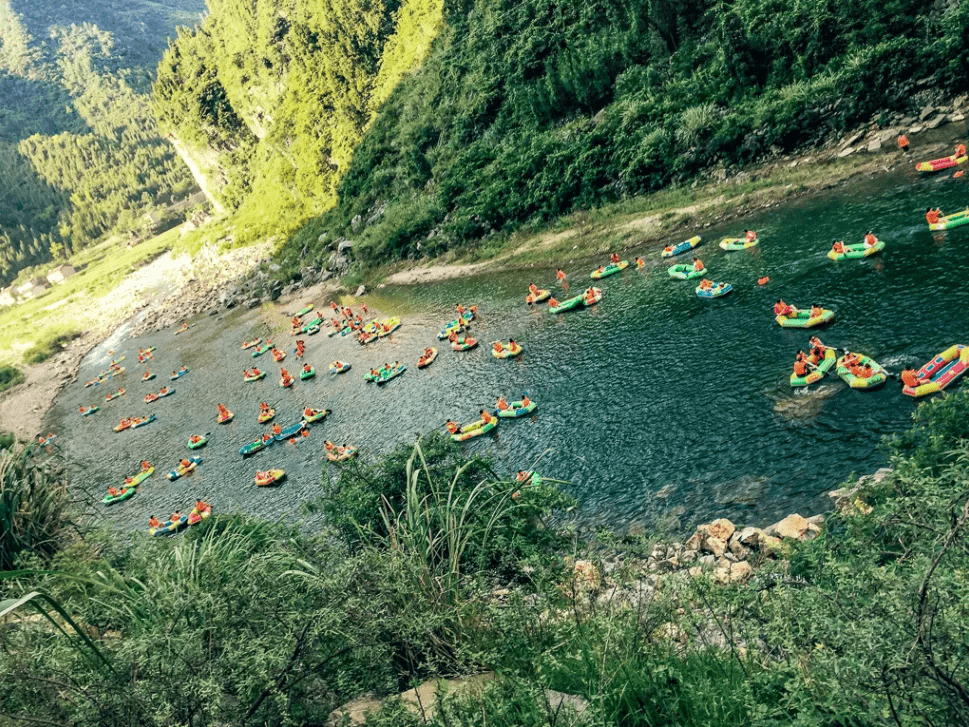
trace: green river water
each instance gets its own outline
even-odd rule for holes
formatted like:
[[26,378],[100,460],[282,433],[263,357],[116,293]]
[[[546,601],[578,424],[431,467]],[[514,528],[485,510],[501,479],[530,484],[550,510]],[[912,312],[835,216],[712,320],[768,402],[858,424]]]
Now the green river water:
[[[566,267],[574,290],[584,289],[596,261],[549,260],[547,267],[411,287],[387,288],[364,298],[384,314],[400,314],[405,325],[391,337],[364,347],[347,338],[306,337],[308,359],[321,373],[284,391],[277,386],[279,366],[266,356],[256,360],[271,375],[259,383],[243,384],[241,372],[254,361],[238,347],[243,338],[261,329],[257,312],[239,310],[197,319],[191,331],[175,337],[170,330],[131,340],[125,326],[86,357],[78,381],[60,393],[48,422],[92,504],[147,457],[166,473],[185,454],[187,434],[211,432],[199,471],[173,483],[157,472],[130,501],[96,511],[125,528],[142,528],[148,516],[187,508],[199,496],[220,509],[290,517],[320,493],[322,440],[356,443],[367,461],[451,419],[467,422],[500,394],[516,399],[524,389],[540,404],[532,417],[502,421],[496,432],[462,446],[493,457],[500,472],[532,468],[560,480],[580,504],[576,516],[584,525],[624,525],[663,516],[685,528],[718,515],[761,526],[796,510],[808,515],[828,508],[826,493],[850,475],[872,472],[888,458],[879,440],[908,426],[916,402],[902,394],[897,381],[871,393],[851,390],[832,374],[808,390],[792,390],[787,383],[794,355],[812,332],[780,328],[773,320],[772,305],[778,296],[801,308],[817,302],[836,311],[836,321],[817,333],[825,343],[869,354],[892,371],[923,362],[953,343],[969,343],[969,226],[944,233],[929,233],[922,213],[930,203],[951,212],[969,203],[967,180],[904,174],[855,181],[825,196],[775,208],[720,228],[700,230],[704,242],[697,250],[714,279],[730,282],[736,291],[719,300],[699,300],[691,283],[670,280],[655,248],[628,250],[622,256],[644,255],[651,264],[640,272],[634,266],[599,283],[605,298],[596,308],[552,316],[543,305],[530,310],[523,302],[528,282],[551,287],[556,266]],[[324,406],[334,412],[306,438],[293,444],[278,444],[244,461],[237,450],[265,427],[255,422],[259,400],[275,403],[281,425],[297,421],[303,405]],[[459,302],[477,304],[481,315],[472,332],[485,344],[472,352],[454,353],[445,346],[433,366],[418,371],[415,360],[425,345],[438,345],[435,334]],[[883,254],[866,260],[833,262],[824,256],[834,237],[858,243],[869,228],[888,244]],[[409,364],[405,374],[381,389],[361,379],[368,367],[396,360]],[[87,389],[82,383],[107,366],[111,349],[126,355],[127,377]],[[168,383],[168,373],[182,364],[192,367],[173,396],[145,407],[143,394]],[[715,243],[748,227],[758,230],[760,247],[726,254]],[[487,343],[511,337],[525,344],[525,355],[509,362],[492,358]],[[134,432],[112,433],[120,416],[155,411],[159,420]],[[283,466],[290,476],[279,488],[255,488],[254,471]],[[149,369],[160,373],[156,381],[141,384],[136,349],[151,345],[159,347]],[[237,417],[226,427],[215,424],[216,402],[225,402]],[[345,376],[328,377],[325,367],[337,357],[354,365]],[[76,407],[99,402],[103,410],[91,417],[80,418]],[[108,404],[102,398],[123,383],[129,394]],[[297,370],[289,335],[287,369]],[[757,278],[767,275],[771,283],[759,288]]]

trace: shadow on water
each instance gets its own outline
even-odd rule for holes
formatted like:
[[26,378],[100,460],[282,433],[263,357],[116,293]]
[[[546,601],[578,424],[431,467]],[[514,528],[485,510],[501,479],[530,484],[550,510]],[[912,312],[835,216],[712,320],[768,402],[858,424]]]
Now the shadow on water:
[[[173,483],[156,474],[132,500],[106,510],[106,517],[127,527],[142,527],[147,516],[186,507],[199,495],[223,510],[239,509],[271,516],[290,516],[319,491],[323,439],[358,444],[368,460],[452,419],[467,422],[499,395],[517,398],[524,389],[540,404],[532,418],[502,422],[495,434],[465,444],[467,451],[488,453],[508,473],[527,468],[540,457],[539,471],[563,481],[580,502],[579,516],[589,524],[619,525],[658,516],[685,527],[716,515],[763,524],[793,511],[815,512],[828,507],[824,494],[852,473],[869,472],[886,462],[879,440],[908,426],[914,405],[893,382],[874,392],[852,391],[831,375],[810,390],[792,390],[787,382],[795,350],[806,347],[809,332],[779,328],[770,309],[776,297],[801,307],[817,302],[835,310],[838,318],[818,335],[826,343],[867,353],[895,371],[906,363],[920,364],[954,342],[969,343],[966,316],[953,314],[969,307],[969,227],[932,236],[921,217],[928,204],[956,209],[969,202],[969,189],[959,180],[904,180],[887,176],[842,187],[836,198],[805,201],[705,233],[698,251],[714,278],[732,283],[736,292],[719,300],[698,300],[692,283],[670,280],[664,265],[639,271],[632,269],[600,281],[605,300],[592,309],[557,315],[523,304],[528,282],[551,286],[559,259],[546,267],[406,288],[388,288],[367,297],[368,306],[404,316],[404,326],[389,338],[363,348],[348,338],[307,337],[307,359],[322,373],[285,391],[278,387],[279,366],[265,357],[256,360],[271,373],[261,383],[243,384],[241,372],[254,361],[238,347],[244,337],[267,332],[251,310],[200,319],[187,333],[173,337],[171,330],[133,340],[119,336],[92,351],[81,367],[80,382],[65,388],[51,416],[84,490],[98,496],[147,457],[167,472],[184,453],[188,434],[212,432],[203,464],[195,474]],[[237,449],[263,431],[255,420],[260,399],[275,405],[281,425],[296,421],[303,406],[325,406],[334,412],[303,441],[275,446],[244,461]],[[432,367],[418,371],[415,360],[459,302],[477,302],[482,317],[473,327],[483,346],[458,354],[445,347]],[[107,365],[109,347],[128,354],[127,397],[104,404],[104,390],[85,389],[82,383]],[[869,228],[888,243],[884,254],[868,260],[832,262],[824,256],[833,238],[858,242]],[[361,380],[367,368],[396,360],[409,364],[405,375],[381,388]],[[746,227],[759,231],[760,247],[726,254],[715,242]],[[175,384],[177,394],[146,407],[141,397],[168,382],[165,375],[184,363],[193,371]],[[510,361],[494,360],[486,344],[511,337],[525,344],[524,356]],[[286,467],[290,478],[280,488],[256,488],[251,480],[256,469]],[[119,416],[157,411],[158,421],[134,432],[112,433]],[[134,353],[149,344],[159,347],[149,367],[160,376],[142,385]],[[568,270],[574,291],[586,286],[593,262]],[[214,424],[217,402],[226,403],[237,415],[227,427]],[[336,357],[352,363],[352,371],[336,378],[324,372]],[[80,419],[77,406],[101,402],[101,413]],[[294,371],[292,338],[285,334],[288,369]],[[629,255],[658,256],[658,250],[632,250]],[[766,288],[756,284],[763,275],[771,276]]]

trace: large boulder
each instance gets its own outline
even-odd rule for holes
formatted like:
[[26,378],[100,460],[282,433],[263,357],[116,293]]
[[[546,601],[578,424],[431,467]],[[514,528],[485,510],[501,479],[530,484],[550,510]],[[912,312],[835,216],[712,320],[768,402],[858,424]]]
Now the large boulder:
[[728,583],[743,582],[749,579],[754,571],[752,567],[747,561],[739,561],[723,565],[714,571],[713,576],[716,581],[723,583]]
[[769,534],[782,539],[802,539],[805,534],[809,529],[809,524],[807,519],[795,513],[794,513],[770,527],[765,531]]
[[708,532],[710,536],[721,540],[728,541],[735,531],[737,529],[732,522],[725,518],[721,518],[712,522],[709,526]]

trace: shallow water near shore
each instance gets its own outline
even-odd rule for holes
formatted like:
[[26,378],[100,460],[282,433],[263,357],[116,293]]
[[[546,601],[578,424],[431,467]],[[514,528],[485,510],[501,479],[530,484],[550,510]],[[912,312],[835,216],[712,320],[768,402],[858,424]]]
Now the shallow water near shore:
[[[763,525],[792,511],[811,513],[828,509],[825,493],[850,475],[870,472],[887,461],[880,438],[908,427],[915,404],[894,380],[875,392],[852,391],[832,374],[810,389],[792,390],[787,383],[794,355],[815,331],[825,343],[870,355],[891,370],[922,363],[953,343],[969,343],[969,226],[942,233],[929,233],[922,213],[930,203],[951,212],[969,203],[967,180],[904,174],[857,181],[822,199],[807,200],[701,233],[704,243],[696,250],[714,279],[732,283],[735,293],[718,300],[699,300],[692,283],[670,280],[656,250],[628,251],[623,258],[642,254],[650,264],[640,272],[632,268],[600,281],[605,299],[592,309],[550,316],[544,304],[528,310],[523,300],[528,282],[549,288],[557,265],[565,266],[575,293],[587,287],[593,264],[551,260],[548,267],[404,288],[387,288],[364,298],[370,308],[402,317],[404,326],[390,337],[363,347],[349,338],[306,335],[306,358],[320,373],[283,391],[278,384],[280,364],[239,349],[243,338],[268,334],[257,309],[197,318],[189,331],[176,336],[169,330],[131,340],[123,328],[84,358],[78,380],[60,392],[48,420],[82,490],[94,500],[149,458],[159,469],[131,500],[102,510],[107,518],[125,528],[143,528],[148,516],[186,509],[200,496],[224,511],[242,510],[271,517],[298,515],[303,502],[319,495],[323,439],[357,444],[369,460],[452,419],[468,422],[500,394],[517,399],[524,389],[539,405],[533,417],[502,421],[495,433],[462,446],[492,456],[503,473],[531,468],[569,483],[564,487],[581,502],[577,516],[585,525],[617,525],[673,515],[684,528],[716,516]],[[266,427],[255,422],[260,399],[275,405],[280,425],[295,423],[304,405],[333,409],[305,440],[275,445],[244,460],[237,451]],[[434,336],[457,302],[477,303],[480,315],[472,331],[484,344],[472,352],[454,353]],[[832,325],[816,331],[782,329],[773,321],[772,304],[778,296],[799,307],[819,303],[837,312]],[[857,243],[869,228],[887,243],[884,253],[862,261],[830,261],[824,256],[835,238]],[[174,483],[163,476],[185,455],[188,434],[210,432],[198,471]],[[409,365],[405,375],[381,388],[362,380],[367,368],[397,360]],[[745,226],[757,229],[762,244],[744,252],[725,253],[716,246],[721,237],[739,235]],[[512,337],[524,344],[526,352],[518,360],[495,360],[487,349],[490,341]],[[126,375],[90,388],[83,386],[117,355],[125,355]],[[256,488],[254,472],[283,466],[289,478],[277,488]],[[120,417],[155,412],[159,420],[135,431],[112,432]],[[419,352],[428,344],[442,349],[438,360],[425,371],[415,368]],[[255,363],[270,373],[263,381],[243,384],[241,371]],[[170,383],[177,394],[145,406],[143,396]],[[235,420],[224,427],[214,423],[218,401],[235,411]],[[325,369],[337,357],[354,365],[349,373],[333,378]],[[136,364],[137,348],[158,346],[148,366]],[[292,337],[285,333],[287,370],[297,372]],[[78,406],[99,403],[101,412],[80,418]],[[105,404],[104,395],[124,385],[127,395]],[[192,371],[174,383],[167,377],[182,364]],[[151,383],[139,381],[145,368],[159,374]]]

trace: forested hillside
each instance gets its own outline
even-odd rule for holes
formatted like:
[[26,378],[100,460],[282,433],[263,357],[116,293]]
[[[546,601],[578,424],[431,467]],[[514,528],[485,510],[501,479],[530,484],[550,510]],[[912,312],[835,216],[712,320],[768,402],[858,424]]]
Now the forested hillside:
[[[738,165],[810,144],[888,111],[916,111],[942,94],[965,92],[969,39],[968,0],[847,0],[835,3],[824,0],[588,0],[582,3],[529,0],[470,0],[446,4],[442,31],[420,71],[402,81],[360,143],[338,189],[339,206],[306,229],[289,247],[290,262],[323,231],[354,238],[357,257],[369,262],[438,253],[535,220],[540,221],[684,180],[713,165]],[[359,214],[364,228],[351,224]]]
[[253,3],[246,0],[207,0],[212,13],[197,30],[181,32],[160,65],[155,86],[155,110],[164,132],[171,133],[208,177],[213,193],[226,208],[236,211],[236,235],[243,240],[280,230],[289,231],[334,204],[336,185],[349,166],[356,144],[402,76],[418,69],[440,25],[442,0],[301,0]]
[[166,7],[142,0],[132,2],[81,0],[69,4],[0,0],[0,157],[0,284],[11,280],[20,269],[81,248],[113,231],[140,233],[153,223],[148,216],[196,190],[190,175],[173,151],[160,137],[147,95],[157,62],[177,24],[198,22],[202,0],[177,0]]

